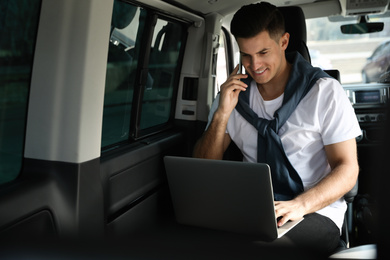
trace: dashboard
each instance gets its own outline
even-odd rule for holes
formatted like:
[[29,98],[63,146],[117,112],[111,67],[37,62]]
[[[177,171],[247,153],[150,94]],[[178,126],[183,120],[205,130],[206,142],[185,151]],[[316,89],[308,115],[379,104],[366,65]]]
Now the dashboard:
[[378,83],[372,83],[370,84],[360,84],[344,85],[343,87],[353,106],[359,123],[362,130],[362,135],[357,138],[358,146],[370,146],[380,144],[384,139],[385,135],[384,131],[388,108],[389,98],[390,84]]

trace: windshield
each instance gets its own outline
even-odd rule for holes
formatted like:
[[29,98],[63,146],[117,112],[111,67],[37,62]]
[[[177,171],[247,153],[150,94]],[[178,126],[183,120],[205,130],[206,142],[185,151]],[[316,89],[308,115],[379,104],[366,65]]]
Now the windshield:
[[[306,20],[307,28],[307,44],[310,51],[313,66],[320,67],[324,69],[338,69],[340,72],[342,84],[348,84],[378,82],[390,65],[390,16],[384,18],[370,17],[370,22],[384,22],[384,28],[382,32],[371,33],[367,34],[341,34],[340,25],[355,23],[357,22],[357,17],[355,20],[331,22],[328,17],[309,19]],[[333,17],[331,20],[338,20]]]

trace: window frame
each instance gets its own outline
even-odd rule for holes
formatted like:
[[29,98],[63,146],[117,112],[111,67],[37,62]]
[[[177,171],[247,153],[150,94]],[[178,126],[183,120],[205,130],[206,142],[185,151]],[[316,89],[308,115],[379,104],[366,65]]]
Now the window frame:
[[[159,133],[171,128],[173,124],[177,99],[181,70],[187,37],[187,29],[189,25],[171,17],[149,10],[151,13],[151,20],[144,25],[148,25],[151,21],[151,26],[146,30],[144,35],[147,40],[145,46],[145,54],[141,64],[142,68],[140,68],[140,61],[137,70],[136,82],[140,82],[134,91],[132,114],[130,125],[130,135],[134,142],[135,141]],[[178,62],[175,70],[175,74],[173,80],[173,93],[171,98],[172,100],[168,121],[165,123],[153,126],[145,129],[141,129],[140,122],[141,123],[143,99],[146,88],[146,83],[149,67],[150,56],[154,30],[158,19],[160,19],[169,22],[175,22],[183,25],[182,30],[183,36],[178,58]],[[144,49],[141,47],[140,53],[142,54]]]
[[[174,118],[180,79],[181,70],[183,61],[185,48],[188,36],[188,29],[191,24],[184,20],[165,14],[150,7],[130,1],[120,1],[146,10],[146,15],[143,34],[141,38],[142,43],[140,47],[138,64],[137,64],[130,119],[129,136],[127,140],[117,142],[107,146],[101,147],[101,153],[103,154],[109,151],[116,150],[117,148],[129,145],[141,140],[168,130],[173,127]],[[175,70],[175,74],[173,78],[172,101],[169,114],[169,120],[165,123],[156,125],[145,129],[141,129],[141,123],[143,100],[146,87],[147,77],[149,70],[149,64],[154,31],[156,24],[159,19],[169,22],[181,24],[182,30],[182,36],[177,65]]]
[[227,29],[223,26],[222,25],[221,29],[223,36],[224,34],[225,44],[225,54],[227,58],[227,62],[228,68],[227,67],[228,76],[234,69],[234,58],[233,41],[235,41],[235,40]]

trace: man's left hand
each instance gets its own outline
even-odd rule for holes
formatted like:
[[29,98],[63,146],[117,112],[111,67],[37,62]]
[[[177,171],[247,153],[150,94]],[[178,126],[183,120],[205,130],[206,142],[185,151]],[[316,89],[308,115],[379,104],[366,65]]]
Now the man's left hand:
[[279,228],[280,227],[290,220],[296,220],[300,219],[306,214],[305,209],[302,202],[297,198],[296,199],[288,201],[274,201],[276,218],[279,219],[277,224]]

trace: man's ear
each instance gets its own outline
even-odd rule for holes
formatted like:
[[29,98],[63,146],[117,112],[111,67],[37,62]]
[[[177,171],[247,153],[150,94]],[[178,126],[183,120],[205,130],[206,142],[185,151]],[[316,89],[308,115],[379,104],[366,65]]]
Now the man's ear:
[[289,42],[290,34],[287,32],[285,32],[280,39],[279,43],[281,48],[284,50],[286,50],[288,46]]

